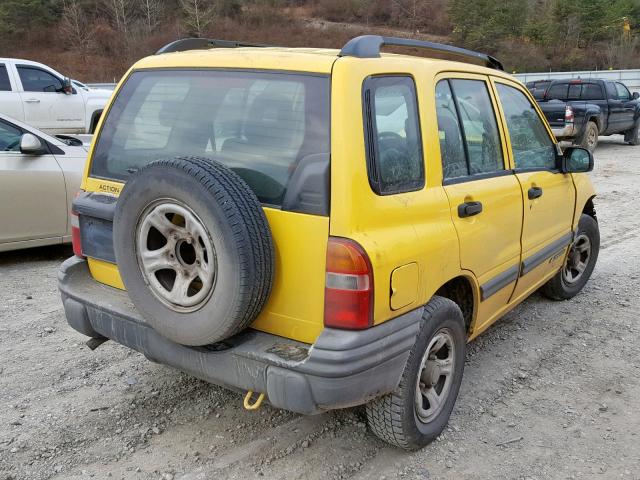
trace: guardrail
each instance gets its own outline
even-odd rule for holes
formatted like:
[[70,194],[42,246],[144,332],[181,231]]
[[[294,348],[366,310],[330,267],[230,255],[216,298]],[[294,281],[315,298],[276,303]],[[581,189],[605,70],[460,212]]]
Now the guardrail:
[[89,88],[100,89],[114,90],[117,84],[115,83],[88,83],[86,84]]
[[525,73],[514,74],[514,76],[524,83],[536,80],[551,80],[571,78],[576,79],[588,79],[593,78],[618,81],[626,85],[631,92],[640,91],[640,69],[628,69],[626,70],[607,70],[585,71],[553,72]]
[[[594,78],[618,81],[625,84],[632,92],[636,91],[640,91],[640,69],[630,69],[626,70],[608,70],[586,71],[550,72],[524,73],[513,74],[523,83],[536,80],[550,80],[572,78],[578,78],[585,79]],[[87,86],[91,88],[114,90],[117,84],[115,83],[88,83]]]

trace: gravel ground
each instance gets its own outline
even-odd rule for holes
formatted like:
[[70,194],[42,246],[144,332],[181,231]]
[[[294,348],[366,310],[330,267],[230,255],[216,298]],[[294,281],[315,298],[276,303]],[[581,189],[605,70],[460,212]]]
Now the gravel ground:
[[554,303],[536,294],[469,346],[464,381],[448,427],[438,440],[420,452],[408,453],[391,448],[366,431],[360,410],[342,411],[306,418],[266,406],[254,412],[243,411],[241,395],[205,383],[161,365],[152,364],[136,353],[109,341],[92,353],[84,344],[85,338],[67,326],[56,287],[56,271],[61,261],[72,253],[66,246],[0,254],[0,480],[80,479],[89,478],[196,480],[214,478],[336,479],[491,478],[525,479],[610,478],[640,479],[640,296],[640,221],[630,203],[638,194],[640,149],[624,145],[619,137],[601,139],[593,178],[599,193],[596,206],[601,227],[602,249],[595,273],[583,292],[571,301]]

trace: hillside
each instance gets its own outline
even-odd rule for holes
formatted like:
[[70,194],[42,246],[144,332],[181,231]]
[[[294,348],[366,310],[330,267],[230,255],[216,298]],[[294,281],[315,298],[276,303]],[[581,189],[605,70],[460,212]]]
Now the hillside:
[[640,67],[640,59],[635,21],[640,15],[640,0],[517,0],[503,2],[495,0],[218,0],[3,0],[0,4],[0,56],[22,57],[44,62],[79,79],[90,82],[112,81],[120,77],[132,63],[176,38],[190,36],[245,40],[274,45],[340,47],[351,37],[366,33],[405,36],[455,44],[488,52],[501,59],[509,71],[525,71],[624,68]]

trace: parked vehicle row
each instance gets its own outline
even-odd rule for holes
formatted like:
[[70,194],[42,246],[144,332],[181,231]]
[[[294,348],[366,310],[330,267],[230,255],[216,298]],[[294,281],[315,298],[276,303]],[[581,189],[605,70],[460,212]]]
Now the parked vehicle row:
[[0,58],[0,113],[24,122],[48,133],[93,133],[104,107],[112,92],[108,90],[91,89],[75,80],[71,80],[48,66],[32,61],[8,58]]
[[569,141],[594,151],[598,142],[598,136],[602,135],[623,134],[625,142],[637,146],[640,142],[640,101],[638,91],[631,94],[624,84],[615,81],[592,79],[586,80],[573,79],[565,80],[527,82],[527,86],[536,98],[556,137],[563,141]]
[[4,223],[0,231],[0,251],[71,242],[71,203],[78,190],[87,155],[88,147],[82,140],[66,135],[55,137],[42,132],[24,123],[0,114],[0,217]]
[[[416,449],[435,439],[445,427],[457,397],[464,369],[466,344],[538,289],[553,299],[570,299],[584,288],[596,263],[600,240],[589,176],[594,157],[588,150],[573,146],[562,152],[538,105],[523,85],[505,73],[496,58],[455,47],[407,39],[363,35],[350,41],[340,50],[251,47],[235,42],[200,39],[177,41],[135,64],[119,84],[99,129],[82,185],[85,191],[74,201],[73,256],[60,267],[59,285],[69,325],[92,339],[93,348],[109,339],[210,382],[246,391],[245,406],[253,410],[267,399],[273,406],[307,414],[365,404],[368,427],[383,440],[405,449]],[[419,48],[437,59],[380,53],[384,45]]]

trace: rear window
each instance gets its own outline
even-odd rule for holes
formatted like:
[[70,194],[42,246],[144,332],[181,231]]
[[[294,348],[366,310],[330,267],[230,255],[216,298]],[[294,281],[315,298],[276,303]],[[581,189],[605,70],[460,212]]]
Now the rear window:
[[264,204],[282,206],[292,179],[309,178],[296,170],[312,164],[317,172],[319,163],[328,169],[330,148],[329,119],[329,77],[320,75],[218,70],[151,70],[134,72],[120,90],[104,122],[94,153],[91,168],[91,176],[122,181],[142,166],[157,159],[185,155],[214,159],[232,169],[245,180]]

